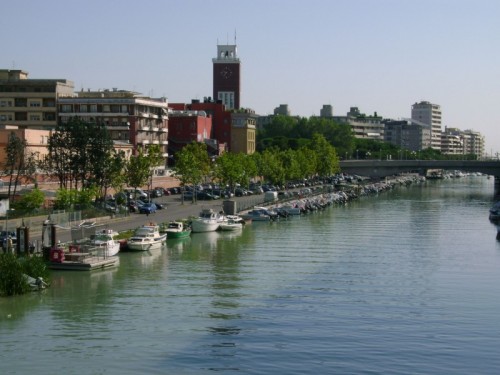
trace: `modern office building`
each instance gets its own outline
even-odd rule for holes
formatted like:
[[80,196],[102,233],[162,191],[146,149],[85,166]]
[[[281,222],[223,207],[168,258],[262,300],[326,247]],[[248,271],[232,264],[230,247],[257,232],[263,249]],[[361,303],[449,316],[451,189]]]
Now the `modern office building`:
[[240,60],[237,55],[237,47],[235,43],[234,45],[217,45],[217,57],[212,59],[213,63],[213,96],[214,100],[219,101],[225,105],[226,109],[231,110],[240,108],[241,74],[241,65]]
[[74,90],[74,86],[73,82],[65,79],[32,79],[28,78],[28,72],[21,70],[12,70],[2,69],[0,72],[0,125],[14,125],[20,128],[29,129],[51,130],[56,127],[58,118],[57,107],[57,101],[62,96],[72,95]]
[[157,99],[143,96],[135,92],[113,89],[98,91],[82,91],[58,98],[59,120],[63,123],[68,121],[73,117],[77,117],[85,121],[104,125],[108,129],[115,144],[120,143],[129,143],[133,146],[132,153],[136,154],[139,148],[146,150],[148,145],[155,144],[159,145],[164,157],[168,158],[168,102],[165,97]]
[[439,105],[431,103],[427,101],[421,101],[420,103],[416,103],[412,105],[411,110],[411,119],[416,120],[429,126],[431,130],[431,147],[436,150],[441,150],[442,117],[441,108]]

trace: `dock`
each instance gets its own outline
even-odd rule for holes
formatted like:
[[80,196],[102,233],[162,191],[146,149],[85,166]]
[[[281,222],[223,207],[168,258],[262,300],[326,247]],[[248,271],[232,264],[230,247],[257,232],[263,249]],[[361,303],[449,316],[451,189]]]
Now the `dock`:
[[61,262],[50,262],[48,265],[49,268],[55,270],[68,270],[85,271],[89,271],[101,269],[105,269],[119,265],[119,256],[114,256],[105,258],[101,257],[90,257],[86,257],[82,260],[78,259],[72,260],[64,260]]

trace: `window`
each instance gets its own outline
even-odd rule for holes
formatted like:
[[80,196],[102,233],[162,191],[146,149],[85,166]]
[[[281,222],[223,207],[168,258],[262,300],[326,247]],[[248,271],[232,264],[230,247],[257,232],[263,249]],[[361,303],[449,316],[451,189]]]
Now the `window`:
[[29,106],[32,107],[41,107],[41,102],[39,101],[30,101]]
[[67,113],[72,112],[72,106],[68,104],[63,104],[61,110],[63,113]]
[[86,113],[87,111],[88,113],[88,106],[86,105],[82,105],[84,104],[80,105],[80,112]]
[[92,112],[96,113],[97,111],[97,105],[95,104],[91,104],[90,107],[90,112]]
[[41,116],[38,114],[31,114],[30,117],[30,121],[41,121]]

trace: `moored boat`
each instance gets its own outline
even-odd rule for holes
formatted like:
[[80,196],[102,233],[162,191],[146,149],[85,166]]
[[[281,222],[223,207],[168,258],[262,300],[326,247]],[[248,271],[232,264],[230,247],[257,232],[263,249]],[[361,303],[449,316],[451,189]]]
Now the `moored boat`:
[[243,228],[244,222],[242,218],[236,217],[238,218],[228,218],[222,222],[220,223],[219,228],[220,230],[225,231],[231,231],[240,230]]
[[114,236],[118,234],[118,233],[110,229],[104,229],[97,231],[95,235],[91,236],[91,241],[90,246],[96,249],[98,253],[106,257],[113,256],[117,254],[120,250],[120,241],[114,240]]
[[160,227],[160,233],[167,234],[167,239],[182,238],[190,236],[192,230],[190,226],[186,225],[182,222],[178,221],[172,221]]
[[192,231],[197,233],[200,232],[207,232],[216,231],[219,227],[223,219],[223,215],[216,212],[212,209],[208,209],[204,208],[200,213],[198,218],[193,219],[191,223]]
[[127,242],[127,246],[129,250],[138,251],[144,251],[161,248],[167,237],[167,233],[161,234],[159,230],[159,226],[153,223],[150,223],[139,228],[134,232],[133,236],[129,238]]
[[269,211],[262,208],[255,208],[247,212],[240,215],[244,220],[261,221],[271,221],[272,219],[270,214]]

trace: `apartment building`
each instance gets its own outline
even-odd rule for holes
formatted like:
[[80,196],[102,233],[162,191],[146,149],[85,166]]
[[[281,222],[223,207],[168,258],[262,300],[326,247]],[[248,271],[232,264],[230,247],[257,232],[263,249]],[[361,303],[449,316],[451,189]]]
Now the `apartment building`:
[[384,141],[391,143],[403,149],[406,149],[412,151],[418,151],[430,147],[431,136],[430,129],[428,126],[407,120],[392,120],[388,119],[383,121],[385,127],[384,134]]
[[439,105],[431,103],[427,101],[421,101],[420,103],[416,103],[412,105],[411,110],[411,119],[415,120],[430,126],[431,134],[431,147],[436,150],[441,150],[442,117],[441,108]]
[[73,117],[77,117],[86,122],[101,124],[107,128],[115,144],[123,143],[132,145],[132,153],[136,154],[139,148],[146,150],[148,145],[155,144],[159,145],[165,160],[168,156],[168,101],[164,98],[152,98],[143,96],[135,92],[115,89],[110,90],[88,91],[82,91],[58,98],[58,112],[59,120],[63,123],[68,121]]
[[29,72],[21,70],[16,70],[0,69],[0,125],[14,125],[26,129],[31,129],[50,130],[56,127],[58,118],[57,107],[57,101],[62,96],[72,95],[74,90],[74,86],[73,82],[65,79],[34,79],[28,78]]
[[382,121],[382,117],[375,112],[374,115],[367,115],[359,111],[358,107],[351,107],[346,116],[334,116],[332,117],[336,122],[350,125],[356,138],[370,139],[384,141],[384,125]]

